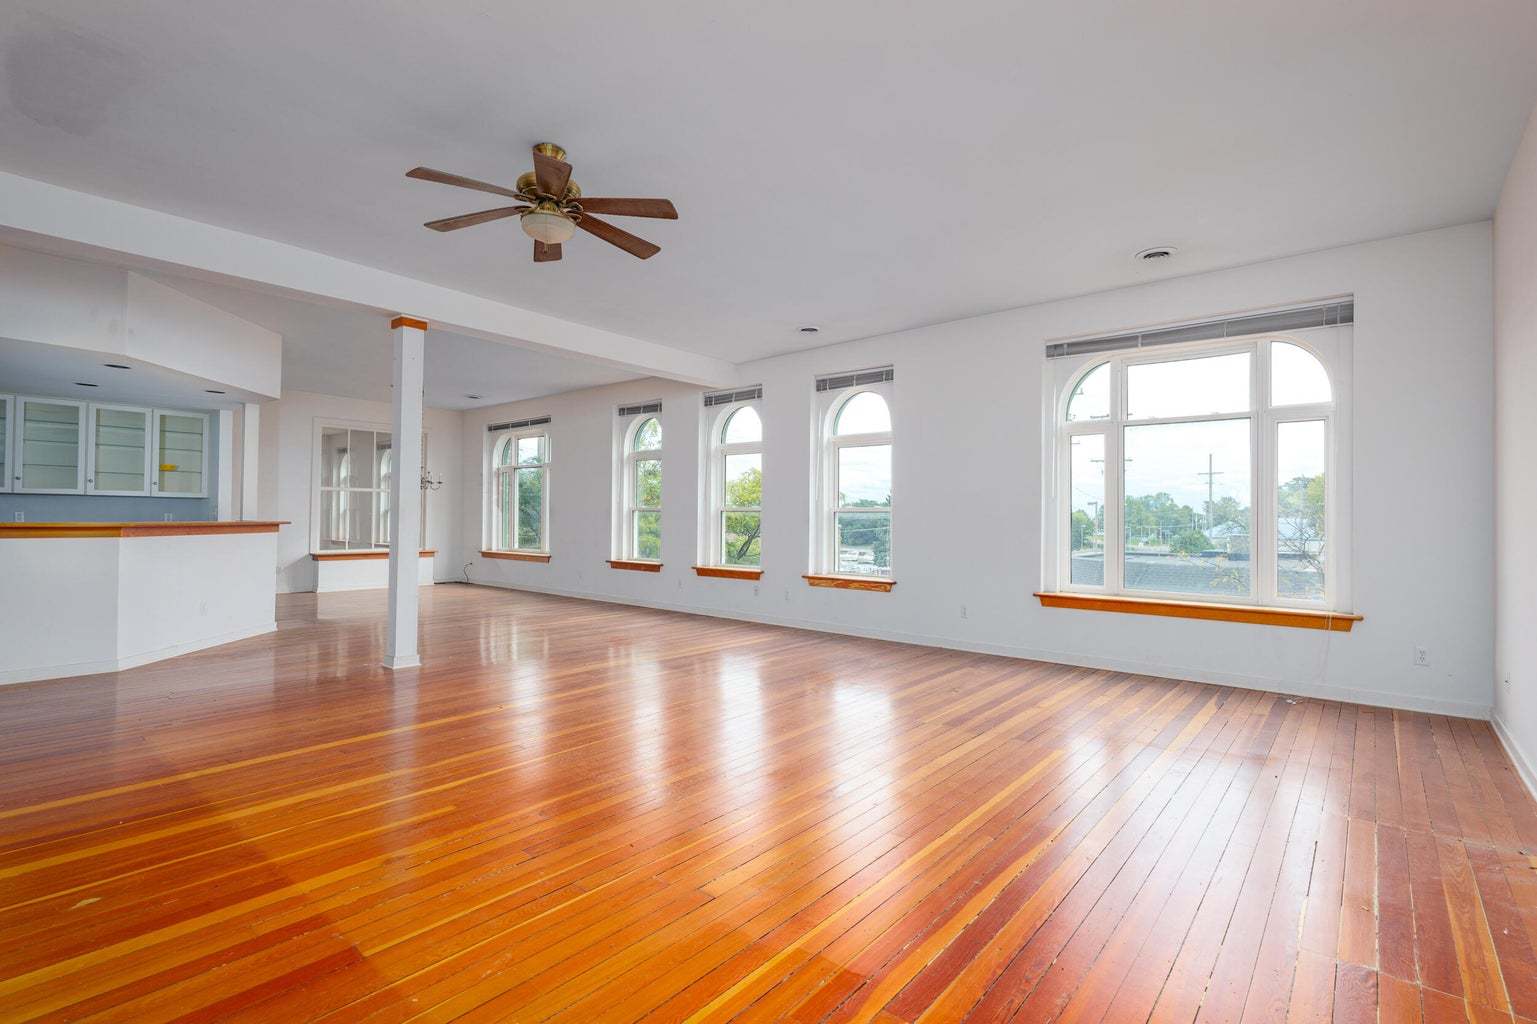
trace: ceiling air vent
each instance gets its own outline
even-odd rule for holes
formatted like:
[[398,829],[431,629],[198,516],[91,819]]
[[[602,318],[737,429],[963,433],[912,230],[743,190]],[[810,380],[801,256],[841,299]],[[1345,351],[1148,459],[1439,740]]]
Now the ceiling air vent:
[[819,376],[816,380],[816,391],[821,392],[825,391],[840,390],[844,388],[894,381],[894,371],[892,366],[874,369],[834,375]]
[[703,403],[705,407],[709,407],[762,398],[763,391],[761,385],[750,388],[708,393],[703,396]]
[[491,424],[487,427],[487,432],[497,432],[547,424],[551,423],[551,417],[546,415],[539,417],[507,422]]

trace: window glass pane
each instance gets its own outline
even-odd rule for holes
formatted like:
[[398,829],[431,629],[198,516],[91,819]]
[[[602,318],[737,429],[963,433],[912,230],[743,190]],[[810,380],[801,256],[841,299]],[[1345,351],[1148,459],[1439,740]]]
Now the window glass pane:
[[1071,498],[1070,531],[1070,580],[1073,584],[1099,586],[1104,585],[1104,527],[1105,477],[1104,472],[1105,436],[1100,434],[1073,436],[1070,443],[1070,486]]
[[1271,359],[1271,404],[1275,406],[1331,402],[1331,389],[1327,373],[1322,364],[1314,355],[1301,347],[1290,343],[1276,342],[1270,344]]
[[543,495],[545,470],[541,468],[525,468],[517,470],[517,547],[525,549],[543,549]]
[[78,488],[78,469],[80,465],[79,432],[81,408],[70,405],[23,401],[22,405],[20,474],[22,487],[30,489],[59,490]]
[[890,544],[891,514],[887,511],[841,512],[835,514],[837,554],[835,571],[841,574],[870,575],[887,575],[890,571]]
[[657,419],[653,417],[644,421],[636,430],[633,438],[632,449],[637,451],[659,449],[662,443],[662,434],[660,425]]
[[886,432],[892,430],[888,406],[880,395],[870,392],[860,392],[845,402],[838,413],[833,434],[842,435]]
[[762,440],[762,425],[758,412],[749,405],[734,412],[727,419],[723,433],[723,441],[727,444],[755,443]]
[[637,511],[634,517],[634,558],[646,560],[659,560],[661,556],[661,513],[654,511]]
[[8,402],[0,399],[0,487],[8,486],[11,480],[6,476],[7,468],[6,460],[9,447],[9,436],[8,432],[9,422],[7,416]]
[[348,508],[349,492],[336,490],[322,490],[321,495],[321,504],[319,534],[319,547],[322,551],[347,548]]
[[[349,438],[349,450],[352,455],[350,469],[351,476],[349,486],[358,487],[373,487],[378,477],[378,463],[380,454],[376,447],[375,433],[371,431],[351,430]],[[386,447],[388,443],[387,435],[385,441]]]
[[1248,596],[1250,592],[1250,421],[1242,420],[1137,426],[1125,428],[1124,575],[1126,589],[1209,596]]
[[1110,366],[1105,362],[1081,377],[1068,401],[1067,421],[1077,421],[1107,419],[1111,416],[1110,399]]
[[158,489],[161,494],[197,494],[203,490],[202,473],[206,420],[203,416],[184,416],[173,414],[163,414],[159,417],[160,429],[160,455]]
[[891,471],[891,444],[848,447],[838,448],[837,483],[839,507],[890,507],[892,490]]
[[514,513],[514,477],[511,472],[498,471],[494,477],[495,495],[495,515],[493,545],[495,550],[510,550],[513,546]]
[[761,512],[723,512],[722,534],[723,540],[722,564],[756,566],[761,565]]
[[372,491],[346,491],[347,522],[346,527],[346,547],[353,549],[366,549],[376,546],[386,546],[388,541],[388,508],[380,506],[379,493]]
[[149,482],[146,476],[146,451],[149,441],[149,412],[99,408],[95,410],[94,463],[93,488],[98,491],[116,491],[147,492]]
[[658,508],[661,504],[661,461],[653,459],[641,459],[634,463],[634,502],[637,507],[648,508]]
[[1325,496],[1326,432],[1324,420],[1279,423],[1277,447],[1277,590],[1281,597],[1322,600],[1325,592]]
[[321,487],[347,487],[350,476],[350,459],[348,451],[348,440],[349,432],[343,428],[323,427],[321,437]]
[[729,508],[736,507],[756,508],[761,506],[762,490],[761,453],[727,455],[724,459],[724,505]]
[[1167,362],[1132,364],[1127,367],[1127,416],[1134,419],[1193,416],[1244,411],[1250,407],[1250,353],[1240,353]]
[[494,465],[499,466],[512,465],[514,457],[514,439],[506,438],[496,446]]
[[545,449],[546,439],[544,435],[520,438],[517,443],[517,458],[519,465],[536,465],[545,462]]

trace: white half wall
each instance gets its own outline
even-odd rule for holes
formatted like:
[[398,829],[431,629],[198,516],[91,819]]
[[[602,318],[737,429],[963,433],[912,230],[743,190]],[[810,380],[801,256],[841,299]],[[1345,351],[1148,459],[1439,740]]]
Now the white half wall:
[[[314,426],[317,419],[350,421],[390,429],[390,404],[291,390],[287,390],[280,401],[262,404],[260,416],[260,466],[258,482],[261,516],[292,522],[279,533],[276,568],[278,593],[316,591],[318,564],[311,559]],[[436,550],[432,575],[439,581],[463,578],[458,537],[464,484],[460,476],[461,412],[429,409],[423,412],[428,439],[427,468],[444,486],[427,494],[427,548]],[[381,349],[388,346],[388,334],[381,322]]]
[[[1485,222],[1057,302],[745,364],[735,385],[764,385],[765,573],[761,583],[698,578],[701,390],[653,378],[464,413],[461,556],[479,582],[936,645],[1485,718],[1493,700],[1493,358],[1491,226]],[[1041,585],[1042,377],[1046,339],[1290,305],[1345,294],[1354,294],[1354,608],[1366,617],[1351,634],[1041,608],[1032,594]],[[814,374],[894,364],[895,590],[890,594],[811,588],[801,579],[808,560]],[[551,415],[550,563],[480,559],[487,423],[544,414]],[[664,399],[664,568],[658,575],[608,569],[615,406]],[[1429,667],[1413,667],[1415,646],[1429,650]]]
[[1495,724],[1532,791],[1537,795],[1537,627],[1537,532],[1533,526],[1533,510],[1537,508],[1537,334],[1537,113],[1535,109],[1504,185],[1495,222],[1495,443],[1497,475],[1495,534],[1499,556],[1496,569]]

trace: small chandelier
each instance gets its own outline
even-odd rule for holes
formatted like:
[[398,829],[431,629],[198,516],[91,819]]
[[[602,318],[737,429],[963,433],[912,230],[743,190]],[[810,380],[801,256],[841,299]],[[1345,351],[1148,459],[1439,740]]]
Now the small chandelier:
[[442,485],[442,480],[433,478],[427,467],[423,466],[421,471],[420,484],[420,488],[424,491],[437,491]]

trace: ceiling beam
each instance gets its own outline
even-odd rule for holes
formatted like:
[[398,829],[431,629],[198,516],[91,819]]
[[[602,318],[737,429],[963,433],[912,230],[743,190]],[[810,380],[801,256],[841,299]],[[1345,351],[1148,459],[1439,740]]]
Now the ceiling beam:
[[367,309],[390,315],[406,311],[442,328],[488,340],[584,359],[644,374],[710,387],[725,386],[737,380],[733,364],[727,361],[577,323],[275,241],[10,174],[0,173],[0,237],[17,245],[151,269],[181,273],[306,299]]

